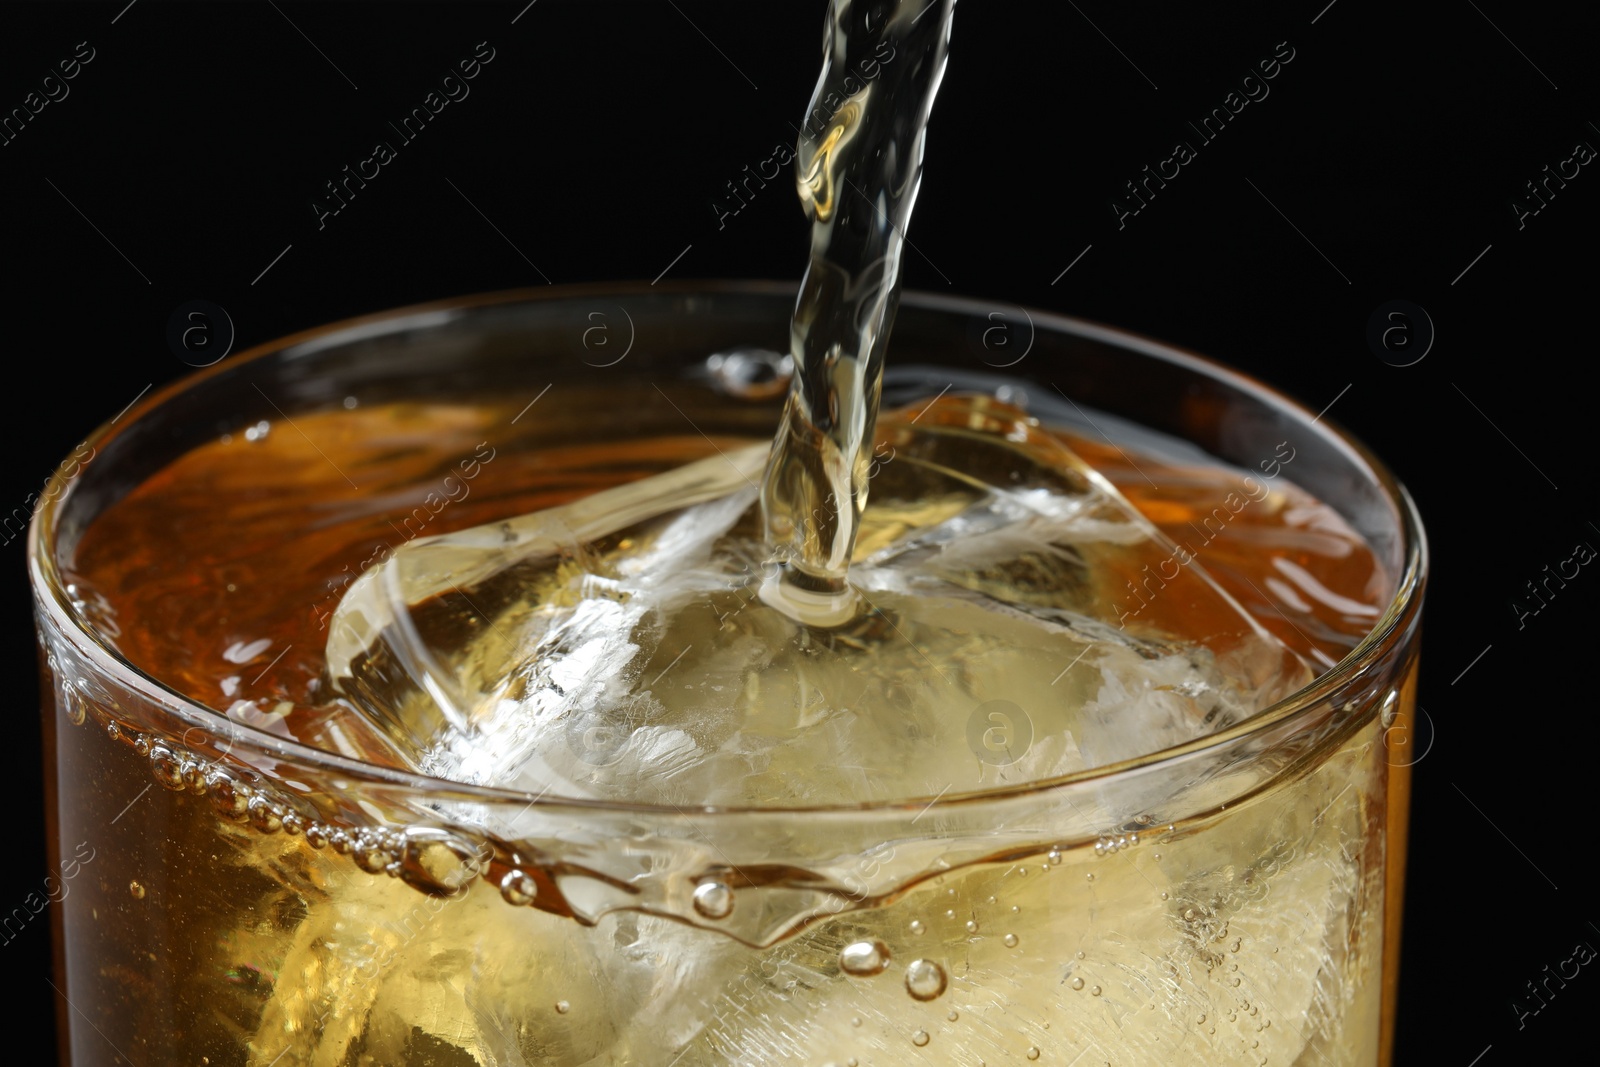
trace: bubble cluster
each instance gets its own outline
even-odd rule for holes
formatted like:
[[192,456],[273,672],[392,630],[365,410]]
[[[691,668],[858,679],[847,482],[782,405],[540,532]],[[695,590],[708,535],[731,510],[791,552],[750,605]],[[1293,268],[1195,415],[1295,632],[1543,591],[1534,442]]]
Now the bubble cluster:
[[1140,840],[1139,834],[1137,832],[1103,837],[1096,841],[1094,848],[1095,856],[1100,857],[1114,854],[1130,847],[1138,845]]

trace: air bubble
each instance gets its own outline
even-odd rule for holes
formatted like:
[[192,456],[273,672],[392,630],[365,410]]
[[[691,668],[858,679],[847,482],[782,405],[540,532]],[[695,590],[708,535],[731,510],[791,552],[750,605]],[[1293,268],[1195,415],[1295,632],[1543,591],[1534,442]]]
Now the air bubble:
[[247,428],[245,432],[245,436],[248,441],[255,442],[263,440],[268,436],[271,428],[270,423],[266,420],[262,420],[257,423]]
[[291,835],[299,834],[304,828],[304,819],[296,813],[290,812],[284,815],[282,819],[282,828],[285,833]]
[[948,1021],[955,1022],[959,1020],[959,1012],[953,1009],[948,1012],[946,1017]]
[[171,791],[182,791],[185,787],[182,771],[182,763],[176,754],[168,747],[162,744],[150,745],[148,756],[153,776],[159,784]]
[[274,833],[282,829],[282,809],[263,795],[256,795],[249,800],[247,810],[249,819],[253,827],[264,833]]
[[923,923],[919,920],[912,920],[909,925],[910,933],[917,935],[924,933],[925,927]]
[[1233,940],[1230,945],[1230,950],[1235,953],[1241,950],[1241,939],[1236,937]]
[[1036,1047],[1030,1046],[1026,1051],[1026,1058],[1031,1061],[1040,1059],[1041,1051]]
[[129,890],[133,899],[140,900],[144,899],[146,895],[146,889],[139,881],[135,880],[129,882]]
[[375,874],[382,873],[391,861],[391,855],[376,841],[364,835],[351,846],[357,866],[368,873]]
[[841,950],[839,960],[840,969],[847,974],[857,977],[870,977],[882,973],[889,963],[890,955],[888,948],[879,940],[853,942]]
[[1002,940],[1006,947],[1013,948],[1018,947],[1019,941],[1016,935],[1007,933]]
[[1059,865],[1062,861],[1062,853],[1056,849],[1052,849],[1047,854],[1047,860],[1052,865]]
[[304,835],[306,842],[314,848],[320,849],[326,846],[329,840],[327,828],[319,824],[312,823],[305,828]]
[[1076,991],[1083,989],[1085,984],[1083,979],[1080,977],[1074,977],[1070,983],[1072,989]]
[[863,1020],[858,1016],[854,1016],[851,1021],[851,1025],[854,1027],[861,1027]]
[[1091,872],[1086,874],[1086,880],[1092,883],[1095,879],[1095,875]]
[[905,981],[907,990],[913,998],[922,1001],[929,1001],[935,999],[944,993],[947,987],[948,979],[943,967],[936,962],[924,959],[913,960],[907,967]]
[[970,933],[975,933],[978,931],[979,927],[978,923],[973,920],[969,920],[965,925],[966,930]]
[[499,889],[504,900],[514,906],[523,906],[531,904],[537,895],[538,887],[534,879],[520,870],[512,869],[501,878]]
[[693,905],[696,912],[709,919],[724,919],[731,913],[734,906],[734,897],[732,889],[720,882],[710,881],[699,884],[693,894]]
[[793,374],[793,357],[755,347],[742,347],[711,355],[706,364],[714,384],[720,391],[741,399],[762,400],[784,395],[788,390],[789,380]]
[[214,808],[224,817],[235,820],[246,818],[252,793],[248,786],[239,781],[227,772],[219,769],[213,769],[207,776],[208,794]]
[[431,896],[446,897],[455,895],[475,881],[482,870],[485,858],[483,845],[455,833],[434,827],[412,826],[404,830],[399,872],[398,876],[409,885]]
[[1092,996],[1100,996],[1102,992],[1101,987],[1097,985],[1090,986],[1090,992]]
[[565,1000],[559,1000],[554,1005],[555,1011],[559,1014],[567,1014],[571,1009],[570,1003]]
[[913,1044],[919,1047],[926,1046],[930,1040],[929,1036],[925,1031],[919,1030],[913,1033],[911,1040]]

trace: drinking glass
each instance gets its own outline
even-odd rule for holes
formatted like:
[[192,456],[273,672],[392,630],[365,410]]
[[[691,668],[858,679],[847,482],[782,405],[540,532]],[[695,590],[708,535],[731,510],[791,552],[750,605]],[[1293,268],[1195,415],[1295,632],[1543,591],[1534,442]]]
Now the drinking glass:
[[[83,534],[110,507],[185,454],[224,435],[302,434],[330,467],[270,501],[281,522],[311,528],[338,509],[403,518],[413,512],[334,464],[340,411],[406,401],[508,413],[482,433],[498,458],[481,469],[473,507],[492,507],[496,479],[558,475],[572,449],[654,437],[706,455],[721,442],[769,438],[784,392],[773,353],[786,350],[792,285],[698,282],[519,291],[408,308],[303,333],[231,358],[148,397],[88,439],[92,458],[55,477],[30,531],[29,560],[41,644],[55,947],[63,1062],[74,1064],[640,1064],[1311,1063],[1360,1067],[1386,1062],[1392,1034],[1410,770],[1404,741],[1412,713],[1426,550],[1418,514],[1401,485],[1358,443],[1280,394],[1214,362],[1113,328],[1001,304],[906,293],[895,324],[885,404],[934,395],[942,385],[996,391],[1084,434],[1131,423],[1184,440],[1223,463],[1250,470],[1290,441],[1295,459],[1284,475],[1337,511],[1371,546],[1388,577],[1387,603],[1360,645],[1298,693],[1219,733],[1119,763],[1023,785],[865,805],[746,809],[634,805],[466,786],[301,743],[265,721],[204,706],[127,654],[145,628],[218,595],[205,587],[147,617],[112,616],[73,573]],[[220,545],[178,525],[164,544],[126,546],[167,576]],[[234,595],[279,596],[302,577],[287,568]],[[603,763],[623,738],[565,738]],[[442,454],[419,467],[419,484],[463,458]],[[424,532],[468,524],[466,504]]]

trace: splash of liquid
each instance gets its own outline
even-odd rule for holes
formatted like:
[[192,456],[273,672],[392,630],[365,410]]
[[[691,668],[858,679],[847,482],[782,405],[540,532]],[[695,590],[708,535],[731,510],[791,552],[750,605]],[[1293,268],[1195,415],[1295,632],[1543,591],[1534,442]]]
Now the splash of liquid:
[[856,616],[858,598],[846,577],[865,505],[886,344],[898,303],[905,232],[920,184],[927,124],[944,69],[955,0],[831,0],[824,42],[824,64],[798,142],[796,173],[799,196],[812,225],[811,254],[790,327],[794,380],[766,470],[760,496],[765,534],[778,566],[761,591],[763,600],[797,620],[820,626],[838,625]]

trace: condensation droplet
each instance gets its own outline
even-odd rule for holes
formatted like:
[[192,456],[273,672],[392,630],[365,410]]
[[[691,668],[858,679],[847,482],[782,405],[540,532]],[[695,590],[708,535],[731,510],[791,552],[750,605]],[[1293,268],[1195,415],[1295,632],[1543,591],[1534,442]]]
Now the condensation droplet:
[[536,897],[538,889],[536,881],[521,870],[513,869],[502,877],[499,888],[504,901],[514,906],[524,906],[532,903]]
[[132,897],[137,900],[141,900],[145,898],[146,894],[146,889],[139,881],[134,880],[129,882],[129,890]]
[[565,1000],[559,1000],[554,1005],[555,1011],[559,1014],[567,1014],[571,1009],[570,1003]]
[[1016,935],[1007,933],[1002,940],[1007,947],[1012,948],[1018,947],[1019,941]]
[[875,940],[852,942],[840,951],[839,964],[842,971],[855,977],[870,977],[882,973],[889,963],[890,955],[888,948],[880,941]]
[[1080,977],[1074,977],[1070,983],[1073,990],[1082,990],[1084,987],[1084,980]]
[[945,992],[948,981],[947,976],[942,966],[936,962],[924,959],[917,959],[907,965],[905,983],[908,993],[915,999],[922,1001],[929,1001],[937,998]]
[[925,1046],[929,1043],[930,1037],[925,1031],[919,1030],[913,1033],[911,1040],[913,1044],[919,1047]]
[[721,882],[711,881],[702,883],[693,891],[693,908],[703,916],[710,919],[724,919],[732,912],[734,904],[733,890]]

